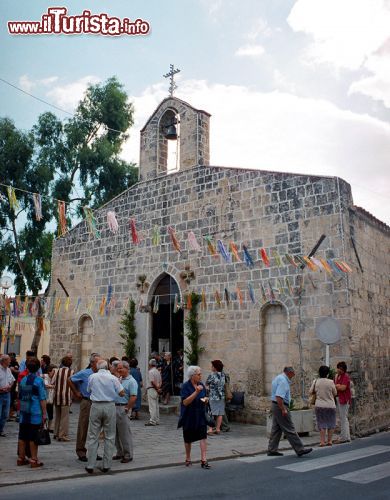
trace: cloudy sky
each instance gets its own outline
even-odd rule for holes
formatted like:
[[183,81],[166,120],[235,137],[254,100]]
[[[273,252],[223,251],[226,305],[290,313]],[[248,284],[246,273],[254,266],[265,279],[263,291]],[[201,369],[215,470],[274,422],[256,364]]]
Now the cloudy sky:
[[[211,164],[218,165],[339,176],[351,184],[355,203],[390,225],[389,197],[390,192],[390,0],[168,0],[119,0],[103,1],[69,0],[53,4],[67,7],[70,15],[78,15],[84,9],[119,17],[142,18],[150,23],[151,33],[144,37],[105,37],[100,35],[10,36],[7,30],[7,20],[38,20],[53,3],[41,0],[2,0],[0,4],[0,77],[43,99],[71,112],[81,97],[88,83],[97,83],[115,74],[123,84],[135,107],[135,126],[122,154],[126,159],[138,162],[139,146],[139,130],[161,100],[167,96],[168,83],[162,76],[173,62],[179,69],[177,97],[211,113]],[[28,129],[34,124],[39,114],[51,108],[0,82],[0,115],[11,117],[19,128]],[[57,111],[58,116],[65,119],[67,114]]]

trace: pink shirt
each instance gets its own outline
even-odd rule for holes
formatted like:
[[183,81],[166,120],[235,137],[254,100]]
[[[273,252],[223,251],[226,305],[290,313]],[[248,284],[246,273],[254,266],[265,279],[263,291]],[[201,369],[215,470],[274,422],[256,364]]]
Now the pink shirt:
[[339,400],[339,404],[344,404],[351,403],[350,376],[349,378],[348,374],[345,373],[341,375],[336,375],[335,382],[335,384],[346,385],[346,389],[347,390],[343,391],[338,390],[337,393]]

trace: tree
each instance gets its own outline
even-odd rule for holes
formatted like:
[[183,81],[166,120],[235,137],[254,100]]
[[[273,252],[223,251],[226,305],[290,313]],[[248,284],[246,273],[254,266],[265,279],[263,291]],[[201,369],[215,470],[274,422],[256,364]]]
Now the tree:
[[[119,157],[124,141],[128,138],[127,131],[133,124],[133,107],[118,80],[114,77],[103,84],[91,85],[77,107],[74,116],[63,123],[51,113],[46,113],[40,116],[38,123],[33,129],[34,136],[39,146],[38,161],[44,164],[50,163],[56,166],[57,175],[53,186],[53,197],[68,202],[75,201],[78,214],[82,215],[82,207],[86,205],[95,208],[103,204],[136,182],[138,177],[134,164],[127,163]],[[82,194],[77,194],[77,186],[81,187]]]
[[131,298],[129,301],[128,307],[122,314],[122,318],[120,322],[121,327],[120,329],[122,333],[119,333],[119,335],[124,341],[120,343],[124,348],[125,355],[130,359],[135,358],[136,356],[136,350],[135,341],[137,334],[135,328],[135,303]]
[[199,355],[204,351],[204,347],[200,346],[199,343],[201,334],[199,330],[198,317],[198,306],[201,301],[201,296],[193,292],[190,293],[191,299],[191,307],[185,320],[185,322],[187,329],[186,336],[189,341],[189,349],[185,349],[186,358],[189,365],[197,365],[198,363]]

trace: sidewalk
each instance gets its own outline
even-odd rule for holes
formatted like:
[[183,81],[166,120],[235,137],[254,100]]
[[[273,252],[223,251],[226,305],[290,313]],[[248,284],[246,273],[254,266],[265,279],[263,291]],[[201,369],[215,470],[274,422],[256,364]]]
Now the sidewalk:
[[[8,421],[5,428],[6,438],[0,437],[0,487],[16,484],[39,482],[83,476],[87,476],[84,469],[85,463],[78,461],[75,451],[75,439],[77,426],[79,406],[76,402],[72,407],[72,413],[70,417],[70,442],[58,442],[52,438],[52,445],[39,447],[39,458],[45,463],[44,467],[37,469],[32,469],[28,466],[16,466],[16,458],[18,423]],[[161,422],[159,426],[153,427],[145,427],[145,423],[148,419],[148,415],[142,411],[140,420],[131,422],[134,444],[134,460],[128,464],[122,464],[114,461],[111,469],[113,473],[163,467],[184,464],[184,448],[181,428],[177,429],[177,415],[161,415]],[[262,426],[245,424],[231,423],[231,432],[212,436],[208,438],[208,460],[224,459],[242,455],[250,455],[264,453],[267,449],[268,440],[266,436],[266,428]],[[199,443],[194,443],[192,457],[194,461],[199,461],[200,457]],[[302,439],[307,445],[319,442],[317,434]],[[289,443],[285,440],[281,440],[280,449],[289,449]],[[95,469],[96,473],[102,474],[99,469]],[[103,453],[100,446],[99,454]],[[96,465],[100,467],[101,461]]]

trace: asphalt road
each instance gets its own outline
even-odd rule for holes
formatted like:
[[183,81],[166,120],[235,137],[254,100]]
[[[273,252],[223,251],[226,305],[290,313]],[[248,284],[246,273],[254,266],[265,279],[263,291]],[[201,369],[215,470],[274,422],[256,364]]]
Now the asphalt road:
[[32,500],[46,498],[58,500],[89,500],[130,498],[135,499],[272,499],[285,498],[289,500],[313,499],[318,500],[333,498],[350,500],[365,499],[390,499],[390,433],[382,433],[368,438],[356,440],[349,444],[334,446],[330,448],[317,448],[309,455],[299,458],[292,452],[288,452],[282,457],[267,457],[263,455],[213,462],[211,470],[203,470],[198,463],[190,467],[171,467],[106,475],[99,473],[82,478],[54,481],[0,488],[0,498],[9,500],[24,499]]

